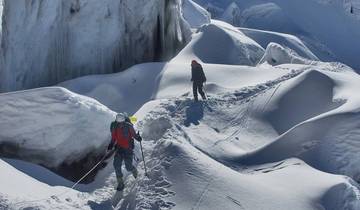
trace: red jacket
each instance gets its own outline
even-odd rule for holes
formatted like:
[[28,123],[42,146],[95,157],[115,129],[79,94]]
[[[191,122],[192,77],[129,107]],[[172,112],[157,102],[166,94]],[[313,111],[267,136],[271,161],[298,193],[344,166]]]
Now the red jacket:
[[133,138],[137,137],[134,129],[131,123],[126,122],[122,122],[120,123],[114,123],[116,124],[112,125],[111,132],[112,136],[112,140],[118,147],[126,149],[134,149],[132,148],[133,144]]

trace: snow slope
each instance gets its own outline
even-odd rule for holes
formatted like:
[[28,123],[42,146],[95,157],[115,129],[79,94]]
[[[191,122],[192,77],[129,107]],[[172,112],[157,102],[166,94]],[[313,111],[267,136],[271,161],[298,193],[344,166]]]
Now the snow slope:
[[[187,93],[190,87],[190,66],[191,60],[198,58],[205,63],[204,66],[208,79],[221,88],[237,88],[249,85],[255,85],[258,81],[251,78],[258,72],[263,72],[258,77],[264,80],[282,75],[285,72],[277,71],[272,71],[264,72],[253,67],[246,67],[231,65],[222,66],[215,63],[255,65],[259,62],[263,55],[264,51],[262,47],[230,25],[219,21],[215,21],[211,24],[203,27],[199,33],[194,34],[191,42],[173,59],[168,63],[154,63],[137,65],[124,72],[110,75],[94,76],[88,76],[64,82],[59,85],[79,94],[85,95],[96,99],[113,110],[118,111],[126,111],[130,113],[134,113],[145,103],[151,99],[158,98],[181,95]],[[214,45],[209,45],[206,43],[214,43]],[[224,80],[224,77],[229,79]]]
[[182,17],[180,0],[158,0],[154,1],[142,0],[135,1],[131,0],[118,1],[114,0],[99,1],[95,0],[75,0],[69,1],[55,0],[36,0],[32,1],[16,0],[5,0],[4,13],[4,24],[1,50],[3,54],[0,58],[4,61],[0,63],[0,91],[4,92],[50,85],[70,79],[85,75],[111,73],[118,72],[138,63],[163,60],[173,57],[188,41],[190,30]]
[[[155,144],[155,149],[148,150],[148,157],[152,157],[148,164],[153,168],[149,176],[154,178],[160,176],[160,180],[166,179],[171,185],[164,192],[166,202],[171,202],[175,209],[321,209],[322,207],[332,209],[357,209],[360,204],[359,192],[357,184],[341,176],[327,174],[314,169],[297,159],[289,159],[264,165],[251,166],[245,170],[239,170],[241,164],[234,162],[224,162],[225,155],[231,156],[235,151],[240,149],[238,143],[251,142],[239,131],[226,138],[226,134],[230,134],[235,129],[242,129],[251,131],[251,122],[246,121],[246,113],[242,112],[238,117],[233,110],[240,110],[239,104],[244,103],[250,106],[245,100],[234,101],[230,104],[226,99],[219,97],[207,103],[194,103],[184,98],[174,101],[160,101],[154,109],[154,101],[149,106],[145,105],[142,109],[151,110],[140,127],[144,130],[144,134],[148,140],[154,141],[150,148]],[[159,193],[160,189],[153,189],[145,186],[151,181],[147,181],[140,186],[138,194],[142,195],[142,191],[151,190],[154,194]],[[153,197],[149,199],[139,199],[138,207],[147,209],[152,207],[146,202],[154,202]],[[244,121],[226,119],[226,117],[244,118]],[[187,125],[185,120],[190,120],[191,124]],[[223,143],[215,141],[223,138]],[[166,203],[159,199],[160,204]],[[337,194],[346,196],[333,196]],[[258,141],[254,137],[252,141]]]
[[[174,99],[163,99],[150,102],[143,106],[136,114],[139,120],[137,128],[141,130],[145,141],[143,142],[148,169],[149,178],[145,178],[141,169],[140,179],[134,188],[126,189],[130,192],[119,209],[281,209],[344,209],[357,210],[360,204],[360,197],[359,186],[350,179],[343,176],[329,174],[317,170],[309,166],[301,160],[295,158],[285,159],[275,162],[270,161],[259,154],[259,159],[268,164],[243,166],[238,158],[260,147],[278,136],[275,129],[255,114],[268,113],[277,102],[276,98],[266,107],[259,101],[268,99],[277,85],[283,83],[284,90],[278,92],[288,91],[292,92],[292,88],[287,88],[308,77],[312,77],[313,71],[306,72],[297,77],[299,73],[289,71],[289,75],[261,84],[223,93],[210,94],[210,100],[206,103],[194,103],[190,98],[185,96]],[[24,203],[16,204],[15,201],[31,201],[34,196],[26,196],[26,190],[24,196],[7,193],[1,204],[9,208],[24,207],[33,207],[41,209],[47,209],[59,207],[63,209],[106,209],[109,205],[109,199],[114,191],[111,187],[114,183],[115,175],[107,167],[103,174],[99,176],[96,182],[101,182],[105,184],[94,191],[76,190],[66,194],[53,196],[45,200],[37,201],[33,203]],[[20,180],[18,172],[14,172],[14,180],[21,184],[30,182],[36,190],[38,184],[34,179]],[[45,198],[53,193],[62,193],[58,187],[45,186],[47,193],[39,193]],[[360,84],[355,82],[350,85],[344,84],[339,91],[341,96],[348,91],[350,86]],[[5,175],[14,169],[6,163],[1,163]],[[353,77],[355,73],[347,72],[335,73],[346,77]],[[286,144],[287,148],[291,148],[297,144]],[[358,98],[349,104],[358,104]],[[287,65],[295,69],[300,67],[295,65]],[[287,151],[283,148],[275,152]]]
[[110,138],[108,123],[114,119],[114,113],[103,105],[93,99],[75,94],[63,88],[44,88],[3,94],[0,94],[0,113],[1,117],[0,126],[0,151],[2,156],[20,159],[41,165],[53,170],[66,177],[73,180],[77,179],[80,173],[82,174],[90,168],[103,154],[103,150],[108,143]]

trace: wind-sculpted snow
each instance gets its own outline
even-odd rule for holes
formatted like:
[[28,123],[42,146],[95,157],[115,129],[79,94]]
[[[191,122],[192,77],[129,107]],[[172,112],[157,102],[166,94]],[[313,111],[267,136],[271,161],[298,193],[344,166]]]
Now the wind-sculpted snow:
[[[287,76],[271,82],[253,87],[244,88],[231,94],[210,94],[210,99],[206,102],[195,103],[189,98],[179,98],[175,100],[163,100],[145,105],[138,114],[147,113],[138,126],[146,132],[147,145],[156,149],[148,150],[147,155],[150,159],[149,163],[157,165],[149,171],[152,181],[159,175],[166,178],[167,188],[164,192],[165,197],[157,196],[153,197],[159,205],[166,208],[171,204],[176,209],[195,209],[199,208],[216,209],[316,209],[322,207],[332,209],[357,209],[360,205],[359,186],[350,179],[340,176],[327,174],[314,169],[298,159],[287,159],[296,155],[284,157],[280,160],[275,160],[269,156],[254,153],[254,157],[266,164],[262,165],[249,165],[245,168],[238,157],[246,157],[248,153],[275,139],[279,135],[271,125],[266,123],[260,115],[269,111],[272,106],[270,102],[268,107],[266,103],[277,85],[284,83],[289,83],[308,77],[312,83],[332,80],[320,74],[309,71],[296,78],[297,73],[292,73]],[[272,156],[287,153],[287,149],[296,145],[288,138],[282,147],[270,150]],[[347,156],[351,153],[351,158],[355,158],[359,148],[352,142],[344,143]],[[317,153],[318,158],[325,157],[329,163],[336,160],[331,151],[328,152]],[[149,188],[145,190],[141,187],[139,192],[155,195],[159,193],[160,188]],[[137,204],[143,208],[147,209],[154,205],[151,200],[144,199]],[[338,126],[344,123],[349,119],[345,118],[337,119]],[[306,145],[310,142],[306,135],[301,142]],[[350,128],[343,131],[355,130],[344,124],[343,128]],[[339,136],[344,134],[333,131],[334,135]],[[333,147],[335,143],[329,142],[328,148]],[[327,110],[318,110],[317,114],[321,114]],[[313,129],[303,132],[315,133]],[[146,182],[139,185],[146,188]],[[341,158],[341,153],[337,153],[336,157]],[[305,157],[299,156],[312,165]],[[357,134],[349,134],[357,139]],[[320,126],[313,128],[323,130]],[[294,113],[299,108],[294,107]],[[286,87],[289,92],[293,89]],[[359,171],[357,167],[352,171]],[[148,135],[153,132],[157,135]],[[323,122],[324,127],[328,123]],[[305,83],[310,83],[305,79]],[[350,120],[354,126],[354,121]],[[335,172],[345,174],[339,171]]]
[[[347,175],[357,180],[359,169],[356,164],[359,160],[356,155],[359,151],[357,126],[358,116],[354,111],[358,109],[360,98],[348,93],[359,86],[358,77],[355,73],[340,65],[328,65],[320,63],[314,66],[293,64],[280,65],[272,68],[285,73],[276,78],[239,89],[227,89],[217,84],[210,84],[208,94],[209,100],[205,102],[195,102],[187,94],[177,97],[147,102],[135,115],[139,118],[136,128],[142,132],[144,153],[149,177],[144,176],[143,163],[138,163],[139,173],[138,181],[133,185],[132,178],[125,174],[128,194],[121,204],[120,209],[229,209],[316,210],[320,208],[357,210],[360,204],[359,185],[346,176],[325,173],[316,169]],[[7,187],[1,189],[0,205],[15,209],[22,208],[55,209],[109,209],[109,200],[114,192],[115,176],[110,163],[98,173],[94,182],[63,194],[63,190],[68,190],[69,183],[46,171],[47,178],[35,175],[33,171],[43,171],[37,167],[12,161],[0,162],[2,175],[12,174],[13,179],[4,184],[0,176],[0,185]],[[318,83],[327,84],[322,91],[311,93],[316,96],[326,93],[324,98],[318,97],[322,107],[314,107],[313,112],[302,118],[279,119],[293,124],[284,135],[280,135],[274,125],[266,116],[277,108],[283,111],[285,107],[281,100],[295,94],[301,95],[298,106],[293,106],[294,114],[303,112],[301,105],[310,103],[305,101],[309,93],[304,86],[313,86]],[[15,184],[31,186],[38,193],[33,195],[27,189],[18,194],[10,186]],[[51,187],[42,183],[52,184],[50,180],[54,180],[63,187]],[[137,143],[135,147],[136,159],[140,159],[139,147]],[[314,151],[309,155],[301,155],[302,151]],[[332,105],[333,101],[338,102],[336,107],[328,107],[323,105]],[[329,169],[336,166],[346,166],[333,171]],[[256,77],[256,74],[243,75],[249,78]],[[103,130],[96,133],[108,133],[108,128]],[[331,70],[308,71],[322,68]],[[333,122],[327,117],[334,117]],[[97,117],[94,121],[102,121]],[[260,148],[264,148],[265,154]]]
[[69,179],[75,180],[85,172],[95,163],[104,152],[105,146],[109,141],[110,137],[109,130],[109,124],[113,118],[114,113],[96,101],[86,97],[75,94],[63,88],[45,88],[27,91],[4,94],[0,94],[0,113],[1,117],[0,128],[0,153],[2,157],[7,157],[25,160],[34,163],[44,166],[56,172]]
[[[353,79],[358,80],[358,76],[354,73],[346,72],[340,73],[348,76],[342,78],[336,73],[311,71],[288,83],[283,84],[273,98],[271,103],[269,103],[268,108],[262,116],[279,134],[283,134],[267,145],[258,150],[239,158],[237,161],[248,164],[255,164],[278,161],[291,157],[299,157],[314,167],[327,172],[342,174],[352,177],[355,181],[359,182],[360,168],[357,163],[359,160],[358,151],[360,147],[359,134],[360,130],[356,123],[359,119],[358,113],[359,105],[359,98],[347,98],[348,94],[340,96],[333,91],[339,91],[339,88],[343,89],[342,93],[351,90],[344,87],[341,81],[345,78],[355,77]],[[351,87],[357,89],[354,82]]]
[[182,17],[180,1],[176,0],[157,0],[153,1],[143,0],[126,0],[122,1],[114,0],[99,1],[95,0],[35,0],[31,1],[17,0],[4,0],[4,18],[0,62],[0,91],[7,91],[24,89],[55,84],[62,81],[89,74],[101,74],[118,72],[134,64],[151,61],[166,60],[175,55],[184,45],[188,40],[190,33],[189,29]]

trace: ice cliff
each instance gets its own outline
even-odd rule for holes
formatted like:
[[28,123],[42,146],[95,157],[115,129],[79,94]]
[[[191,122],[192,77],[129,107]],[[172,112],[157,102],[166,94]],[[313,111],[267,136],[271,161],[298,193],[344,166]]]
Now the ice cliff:
[[2,36],[2,43],[0,51],[0,92],[31,88],[53,84],[83,75],[111,73],[120,71],[134,64],[139,63],[168,59],[178,52],[185,44],[189,35],[188,26],[183,19],[181,13],[181,0],[134,0],[106,0],[102,1],[94,0],[32,0],[28,1],[20,0],[4,0]]

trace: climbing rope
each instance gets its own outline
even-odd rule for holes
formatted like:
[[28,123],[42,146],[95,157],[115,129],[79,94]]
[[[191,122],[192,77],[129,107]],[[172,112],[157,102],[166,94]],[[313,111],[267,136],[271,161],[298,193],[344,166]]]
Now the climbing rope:
[[111,151],[107,151],[107,153],[102,157],[100,161],[96,164],[83,176],[74,184],[70,188],[65,191],[61,193],[50,196],[46,198],[34,200],[28,201],[26,201],[18,202],[11,205],[15,207],[22,204],[32,203],[49,200],[50,199],[56,197],[60,197],[68,193],[72,190],[83,180],[93,171],[106,159],[109,154],[113,152],[113,150],[109,150]]

